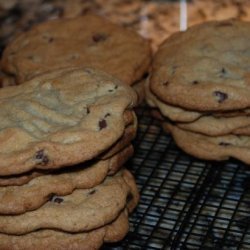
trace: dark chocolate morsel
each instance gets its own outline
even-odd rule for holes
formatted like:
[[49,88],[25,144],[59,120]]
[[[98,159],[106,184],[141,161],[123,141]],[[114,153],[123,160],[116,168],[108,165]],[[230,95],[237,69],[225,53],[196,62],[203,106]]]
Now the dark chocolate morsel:
[[94,189],[88,193],[88,195],[92,195],[97,192],[96,191],[96,190]]
[[59,204],[63,202],[64,201],[63,198],[59,197],[54,194],[51,194],[51,196],[49,200],[50,202],[54,202]]
[[63,198],[57,197],[52,201],[58,203],[59,203],[59,204],[63,202]]
[[107,38],[108,37],[107,34],[103,33],[97,33],[92,36],[93,41],[97,43],[100,42],[105,41]]
[[100,130],[101,130],[107,127],[107,123],[105,119],[103,119],[99,121],[99,126]]
[[35,155],[35,159],[39,161],[39,164],[44,165],[46,165],[49,161],[49,159],[47,155],[45,154],[43,149],[38,151],[37,151]]
[[118,87],[118,85],[115,85],[113,89],[109,89],[108,92],[112,92],[116,90]]
[[226,72],[225,68],[222,68],[221,73],[223,74],[227,73]]
[[229,21],[223,21],[225,22],[220,22],[215,26],[219,27],[232,26],[233,26],[233,23]]
[[194,80],[192,83],[195,85],[199,83],[197,80]]
[[220,142],[219,145],[222,146],[227,146],[232,145],[230,143],[224,142]]
[[90,111],[89,107],[86,107],[86,113],[89,114],[90,112]]
[[48,195],[48,201],[52,201],[54,197],[56,194],[54,193],[52,193]]
[[133,197],[132,193],[129,193],[126,199],[126,201],[127,203],[131,201],[133,198]]
[[229,96],[225,93],[218,91],[217,91],[213,92],[213,93],[219,103],[221,103],[227,99],[228,97]]

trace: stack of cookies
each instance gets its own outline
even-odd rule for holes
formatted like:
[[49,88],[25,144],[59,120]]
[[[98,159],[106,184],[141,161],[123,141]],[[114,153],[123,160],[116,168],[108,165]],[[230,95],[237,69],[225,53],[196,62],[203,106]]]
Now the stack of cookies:
[[128,170],[123,169],[123,165],[133,152],[131,141],[135,136],[137,124],[133,109],[137,101],[137,96],[132,88],[109,75],[98,70],[87,68],[57,70],[34,78],[18,86],[14,86],[1,89],[0,94],[1,109],[0,114],[0,201],[0,249],[97,249],[105,242],[112,242],[122,239],[128,231],[128,215],[134,208],[138,201],[138,192],[134,179]]
[[197,157],[212,160],[225,160],[232,156],[250,164],[250,86],[250,49],[249,45],[250,35],[250,23],[232,20],[209,22],[189,28],[186,32],[180,32],[173,35],[162,44],[153,61],[152,75],[146,85],[147,104],[155,108],[154,115],[162,120],[163,127],[172,134],[177,144],[185,151]]

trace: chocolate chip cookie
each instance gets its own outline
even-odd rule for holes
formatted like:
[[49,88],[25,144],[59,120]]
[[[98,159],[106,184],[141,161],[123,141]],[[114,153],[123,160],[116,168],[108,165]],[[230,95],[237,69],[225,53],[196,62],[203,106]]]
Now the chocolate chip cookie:
[[191,27],[185,32],[179,32],[173,35],[162,44],[153,61],[153,70],[150,82],[150,90],[162,101],[175,106],[194,111],[211,111],[244,109],[250,106],[249,91],[250,59],[249,55],[250,23],[233,20],[226,20],[224,21],[214,21],[205,23]]
[[138,202],[139,196],[135,181],[131,174],[126,170],[119,171],[119,173],[112,177],[108,177],[103,183],[90,189],[75,189],[70,195],[62,196],[53,195],[43,206],[36,210],[13,216],[7,215],[0,215],[0,232],[8,234],[20,235],[41,229],[55,229],[68,232],[84,232],[95,229],[113,221],[119,215],[121,211],[127,207],[131,211]]
[[174,138],[176,144],[186,152],[198,158],[209,160],[227,160],[231,157],[238,159],[248,164],[250,163],[250,137],[248,136],[232,135],[232,134],[221,136],[217,136],[213,137],[180,129],[176,126],[172,125],[169,123],[164,123],[163,127],[169,132],[170,131]]
[[123,115],[126,110],[131,110],[137,101],[136,95],[131,88],[105,73],[96,70],[79,68],[81,69],[59,71],[38,77],[24,84],[1,89],[0,92],[0,100],[1,106],[0,115],[1,119],[0,126],[0,175],[4,176],[14,174],[20,174],[35,169],[54,169],[75,164],[89,160],[102,153],[110,147],[122,137],[125,129],[125,124]]
[[93,67],[104,71],[114,76],[124,82],[130,85],[141,79],[143,75],[147,72],[151,58],[150,56],[151,52],[149,43],[141,37],[134,31],[124,28],[112,23],[105,18],[91,14],[70,19],[59,19],[45,22],[33,27],[28,31],[21,34],[8,45],[4,51],[1,64],[4,71],[15,76],[17,82],[21,83],[32,78],[37,75],[51,70],[68,67]]

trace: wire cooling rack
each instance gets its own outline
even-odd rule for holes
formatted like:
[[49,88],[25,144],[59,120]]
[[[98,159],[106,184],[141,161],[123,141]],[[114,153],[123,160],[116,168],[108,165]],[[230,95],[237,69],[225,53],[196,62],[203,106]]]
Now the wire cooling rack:
[[250,168],[237,161],[219,162],[205,162],[187,155],[176,146],[170,135],[163,132],[158,121],[154,120],[150,115],[149,107],[142,107],[137,110],[139,124],[138,133],[135,143],[135,154],[129,163],[129,167],[134,174],[141,194],[140,202],[130,219],[130,231],[125,239],[119,244],[104,246],[102,250],[141,249],[199,249],[206,250],[250,249]]

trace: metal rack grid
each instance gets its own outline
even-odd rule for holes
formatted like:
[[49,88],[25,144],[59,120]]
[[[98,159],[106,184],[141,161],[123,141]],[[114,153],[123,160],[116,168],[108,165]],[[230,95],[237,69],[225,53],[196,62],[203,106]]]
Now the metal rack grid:
[[178,148],[170,136],[163,132],[158,121],[151,118],[148,108],[142,107],[137,110],[139,122],[138,136],[135,142],[135,155],[129,163],[130,169],[134,173],[141,195],[140,203],[130,219],[131,226],[130,231],[126,238],[118,244],[103,247],[103,250],[113,249],[193,249],[221,249],[250,249],[250,215],[248,214],[250,205],[250,168],[237,161],[223,162],[205,162],[187,155]]

